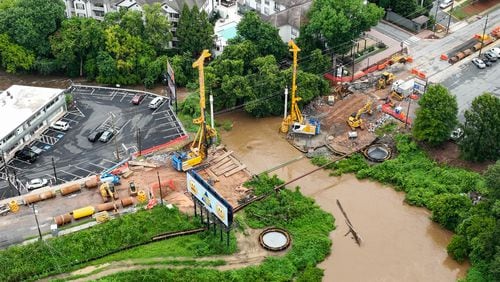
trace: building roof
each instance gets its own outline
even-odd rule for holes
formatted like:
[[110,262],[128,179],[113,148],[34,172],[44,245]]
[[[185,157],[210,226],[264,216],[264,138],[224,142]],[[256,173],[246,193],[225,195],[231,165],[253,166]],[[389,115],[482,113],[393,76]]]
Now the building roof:
[[421,25],[429,21],[429,18],[427,16],[423,15],[420,16],[413,19],[411,20],[414,22],[420,25]]
[[312,0],[275,0],[275,2],[284,6],[287,8],[304,4],[308,2],[312,2]]
[[299,29],[302,23],[306,21],[307,13],[312,5],[312,1],[303,1],[303,3],[299,4],[276,13],[268,16],[264,16],[263,19],[278,28],[282,26],[289,25],[295,28]]
[[14,85],[9,88],[0,94],[0,139],[2,139],[16,129],[21,124],[27,120],[36,112],[47,104],[51,100],[65,90],[64,89],[48,88]]
[[166,5],[179,12],[180,13],[185,3],[190,8],[191,8],[195,5],[199,8],[200,8],[204,5],[207,0],[136,0],[137,4],[141,6],[145,5],[143,4],[148,4],[148,5],[156,3],[160,3]]

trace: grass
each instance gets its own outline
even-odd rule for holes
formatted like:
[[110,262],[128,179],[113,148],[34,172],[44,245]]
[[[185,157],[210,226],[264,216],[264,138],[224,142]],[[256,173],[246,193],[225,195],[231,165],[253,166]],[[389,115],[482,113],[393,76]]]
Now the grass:
[[453,8],[453,11],[451,11],[451,15],[455,18],[459,20],[463,20],[468,18],[471,16],[475,15],[477,13],[471,13],[473,14],[466,13],[464,9],[472,3],[472,1],[470,0],[468,0],[464,2],[459,6]]
[[391,121],[384,123],[382,126],[378,127],[375,131],[375,133],[377,137],[381,137],[387,134],[391,134],[395,132],[398,127],[398,125],[397,123],[393,121]]

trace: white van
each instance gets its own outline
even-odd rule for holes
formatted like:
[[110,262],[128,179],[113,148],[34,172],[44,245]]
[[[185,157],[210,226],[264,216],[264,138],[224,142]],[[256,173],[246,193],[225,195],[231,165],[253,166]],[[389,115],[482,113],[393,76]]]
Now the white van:
[[157,109],[162,103],[164,98],[160,97],[157,97],[155,98],[150,102],[148,107],[152,109]]

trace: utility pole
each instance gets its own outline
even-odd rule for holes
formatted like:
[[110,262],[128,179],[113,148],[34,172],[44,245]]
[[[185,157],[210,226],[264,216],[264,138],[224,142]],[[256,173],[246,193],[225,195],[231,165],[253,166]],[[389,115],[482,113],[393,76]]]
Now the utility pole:
[[39,224],[38,217],[37,219],[38,210],[35,209],[35,205],[33,204],[32,203],[32,207],[35,219],[36,222],[39,235],[39,239],[40,241],[42,240],[42,236]]
[[354,80],[354,72],[355,62],[354,58],[355,56],[354,47],[356,43],[355,39],[350,41],[353,43],[353,46],[351,50],[352,67],[351,80],[351,84]]
[[285,99],[284,114],[284,119],[286,119],[287,115],[287,107],[288,91],[288,87],[286,87],[285,90]]
[[439,1],[434,2],[436,3],[434,8],[435,8],[434,20],[435,22],[433,27],[433,31],[435,35],[436,26],[438,22],[437,19],[437,15],[439,6],[438,5]]
[[454,7],[454,1],[452,1],[451,9],[450,9],[448,17],[447,29],[446,30],[446,36],[449,32],[449,28],[451,20],[451,15],[453,11]]
[[55,182],[56,185],[58,181],[57,178],[56,169],[54,159],[52,156],[51,160],[54,174]]
[[137,143],[138,155],[141,156],[141,137],[140,128],[137,128]]
[[114,142],[116,154],[116,159],[119,160],[120,160],[119,149],[118,150],[117,138],[117,134],[115,126],[115,114],[111,112],[112,122],[112,131],[115,136],[114,137]]
[[483,32],[481,40],[481,46],[479,50],[479,54],[478,57],[480,56],[484,45],[485,35],[489,14],[487,14],[486,17],[485,24],[483,30]]
[[157,170],[157,174],[158,182],[159,186],[160,198],[161,205],[163,205],[163,199],[161,187],[161,183],[159,173]]
[[[6,174],[7,181],[10,189],[13,189],[13,186],[10,180],[9,170],[8,169],[8,165],[5,157],[5,153],[2,149],[1,152],[1,156],[3,160],[5,174]],[[19,191],[18,192],[19,194]]]

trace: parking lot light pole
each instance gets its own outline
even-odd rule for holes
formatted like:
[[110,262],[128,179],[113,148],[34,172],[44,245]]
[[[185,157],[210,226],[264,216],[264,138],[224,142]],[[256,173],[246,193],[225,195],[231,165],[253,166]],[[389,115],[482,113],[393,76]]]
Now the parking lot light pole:
[[480,46],[478,57],[480,56],[483,48],[485,39],[485,35],[488,19],[489,14],[487,14],[486,17],[485,24],[483,30],[483,32],[481,40],[481,48]]
[[51,160],[54,174],[55,182],[56,185],[58,181],[57,178],[56,169],[54,159],[52,156]]
[[36,222],[39,235],[39,239],[40,241],[42,240],[42,236],[39,224],[38,217],[37,219],[38,210],[35,209],[35,205],[33,204],[32,203],[32,207],[35,219]]

